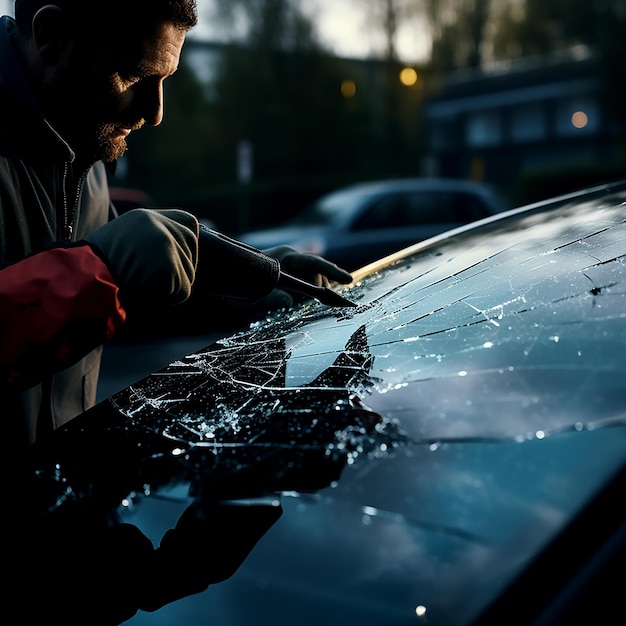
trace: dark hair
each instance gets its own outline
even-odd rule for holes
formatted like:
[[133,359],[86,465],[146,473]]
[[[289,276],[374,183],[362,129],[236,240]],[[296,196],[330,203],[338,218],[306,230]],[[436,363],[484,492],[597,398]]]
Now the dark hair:
[[84,22],[100,24],[102,27],[113,24],[121,20],[126,24],[154,24],[160,22],[170,22],[182,30],[189,30],[197,24],[197,0],[51,0],[15,0],[14,13],[17,25],[20,31],[25,34],[30,33],[33,17],[41,7],[50,4],[55,4],[65,11],[69,18],[78,23]]

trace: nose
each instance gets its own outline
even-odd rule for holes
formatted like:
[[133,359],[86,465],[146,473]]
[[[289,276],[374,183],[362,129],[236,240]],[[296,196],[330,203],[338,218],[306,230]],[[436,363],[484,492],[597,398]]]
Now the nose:
[[153,126],[157,126],[163,121],[163,81],[155,79],[142,84],[141,93],[139,99],[141,103],[141,115],[146,122]]

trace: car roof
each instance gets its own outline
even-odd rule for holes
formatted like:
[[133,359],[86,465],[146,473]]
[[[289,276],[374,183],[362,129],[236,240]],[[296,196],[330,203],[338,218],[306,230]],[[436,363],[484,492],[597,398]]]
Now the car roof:
[[453,178],[429,177],[415,178],[397,178],[373,180],[354,183],[340,189],[342,190],[355,190],[371,193],[378,193],[392,190],[396,191],[403,190],[438,190],[447,191],[451,190],[468,191],[482,191],[491,189],[491,185],[481,182],[463,179]]

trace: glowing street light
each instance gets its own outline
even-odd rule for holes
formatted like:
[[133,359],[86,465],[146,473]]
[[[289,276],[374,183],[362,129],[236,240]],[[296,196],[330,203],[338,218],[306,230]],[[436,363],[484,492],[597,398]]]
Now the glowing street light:
[[586,127],[589,121],[587,114],[583,111],[577,111],[572,115],[571,122],[573,126],[579,129]]
[[399,78],[401,83],[406,86],[409,87],[415,86],[418,82],[419,76],[417,72],[414,68],[410,67],[405,67],[400,71]]
[[351,98],[355,96],[356,92],[356,84],[353,80],[347,79],[342,82],[341,87],[341,93],[344,98]]

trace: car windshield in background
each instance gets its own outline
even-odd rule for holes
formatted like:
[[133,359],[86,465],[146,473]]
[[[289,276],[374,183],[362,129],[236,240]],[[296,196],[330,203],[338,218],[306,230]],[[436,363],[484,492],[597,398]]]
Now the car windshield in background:
[[399,181],[386,184],[366,184],[338,191],[324,196],[309,206],[289,222],[292,225],[328,225],[355,222],[350,228],[356,229],[376,228],[426,223],[463,223],[482,218],[504,209],[505,203],[494,194],[492,199],[486,191],[481,195],[479,186],[469,183],[466,188],[456,189],[452,180],[448,185],[442,181],[438,186],[423,180],[422,185]]
[[[187,493],[216,493],[225,498],[272,492],[282,499],[284,513],[232,579],[151,614],[139,613],[128,625],[175,623],[198,626],[209,620],[221,626],[325,624],[469,626],[626,463],[626,254],[626,187],[617,185],[512,212],[425,242],[355,273],[355,282],[340,291],[358,306],[341,310],[312,301],[271,317],[173,363],[94,408],[126,436],[141,441],[143,491],[154,497],[136,497],[137,505],[121,507],[123,516],[157,538],[172,507],[185,508]],[[535,608],[548,581],[535,576],[534,587],[503,623],[532,623],[518,617]],[[76,498],[86,491],[72,476],[62,476],[66,498],[73,486]],[[161,463],[168,468],[168,482],[153,468]],[[183,489],[176,500],[172,466]],[[611,510],[624,512],[619,499]]]
[[294,226],[303,225],[330,225],[337,224],[350,219],[355,211],[358,211],[361,206],[368,203],[371,197],[376,195],[372,193],[368,194],[357,190],[341,190],[323,197],[310,205],[300,213],[293,218],[289,223]]
[[289,245],[302,251],[320,255],[350,271],[418,242],[451,229],[503,211],[508,207],[499,195],[489,186],[465,180],[429,178],[415,178],[364,182],[340,189],[321,197],[293,219],[278,227],[244,233],[239,236],[245,242],[261,249],[279,245]]

